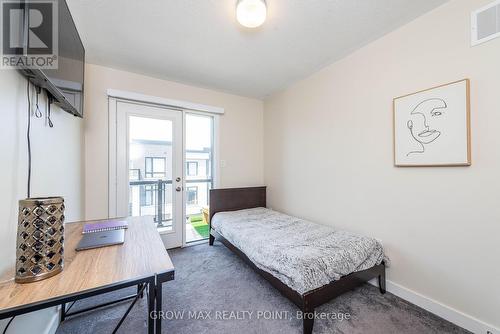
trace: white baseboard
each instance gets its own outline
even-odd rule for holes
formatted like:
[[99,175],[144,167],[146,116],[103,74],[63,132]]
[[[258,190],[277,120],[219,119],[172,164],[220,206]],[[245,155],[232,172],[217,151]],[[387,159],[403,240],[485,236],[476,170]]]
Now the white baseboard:
[[[500,329],[493,326],[471,316],[445,305],[402,286],[391,281],[387,280],[386,283],[386,290],[391,293],[428,311],[471,332],[478,334],[500,334]],[[369,281],[370,284],[378,287],[378,283],[376,279]]]

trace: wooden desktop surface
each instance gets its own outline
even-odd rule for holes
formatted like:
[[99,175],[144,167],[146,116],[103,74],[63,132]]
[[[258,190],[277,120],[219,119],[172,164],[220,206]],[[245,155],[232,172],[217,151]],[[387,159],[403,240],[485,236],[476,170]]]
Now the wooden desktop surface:
[[127,217],[129,227],[125,232],[125,244],[111,246],[76,252],[75,249],[82,236],[82,229],[85,222],[69,223],[65,224],[65,243],[64,268],[62,272],[50,278],[37,282],[20,284],[14,282],[14,267],[0,276],[0,310],[8,309],[66,295],[111,285],[115,283],[149,276],[153,274],[173,271],[174,267],[162,242],[152,218],[142,217]]

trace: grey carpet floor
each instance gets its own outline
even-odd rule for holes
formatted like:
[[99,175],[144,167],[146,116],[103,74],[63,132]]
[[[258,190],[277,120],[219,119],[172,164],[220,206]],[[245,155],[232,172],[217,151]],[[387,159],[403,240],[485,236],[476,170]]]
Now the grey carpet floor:
[[[302,333],[302,322],[297,317],[297,308],[223,245],[216,241],[215,246],[201,245],[168,251],[176,268],[175,280],[164,284],[164,311],[172,311],[166,315],[173,320],[163,320],[163,333],[183,334],[214,333]],[[316,310],[329,319],[315,319],[314,333],[371,333],[375,334],[404,333],[468,333],[467,331],[389,293],[382,295],[376,287],[366,284],[333,300]],[[129,301],[88,312],[68,318],[58,329],[57,334],[74,333],[110,333],[126,309]],[[118,332],[123,333],[146,333],[146,298],[137,303]],[[72,308],[76,310],[132,293],[136,289],[128,289],[79,301]]]

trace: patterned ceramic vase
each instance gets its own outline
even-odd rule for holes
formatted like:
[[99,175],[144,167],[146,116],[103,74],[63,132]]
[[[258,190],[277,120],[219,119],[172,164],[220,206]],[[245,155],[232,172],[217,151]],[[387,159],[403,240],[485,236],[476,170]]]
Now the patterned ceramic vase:
[[61,197],[48,197],[46,198],[30,198],[19,201],[16,261],[16,270],[15,281],[19,283],[24,283],[37,281],[53,276],[62,271],[63,267],[64,239],[64,199]]

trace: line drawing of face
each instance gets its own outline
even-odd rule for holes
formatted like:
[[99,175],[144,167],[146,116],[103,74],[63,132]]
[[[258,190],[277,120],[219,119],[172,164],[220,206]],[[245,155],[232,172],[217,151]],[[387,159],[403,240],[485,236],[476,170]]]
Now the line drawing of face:
[[407,122],[407,127],[413,139],[420,145],[421,149],[408,152],[407,156],[416,153],[425,153],[425,146],[433,142],[439,138],[442,133],[443,132],[431,127],[432,119],[442,116],[443,110],[447,108],[446,102],[440,98],[430,98],[432,99],[427,99],[419,103],[410,113],[410,118]]

